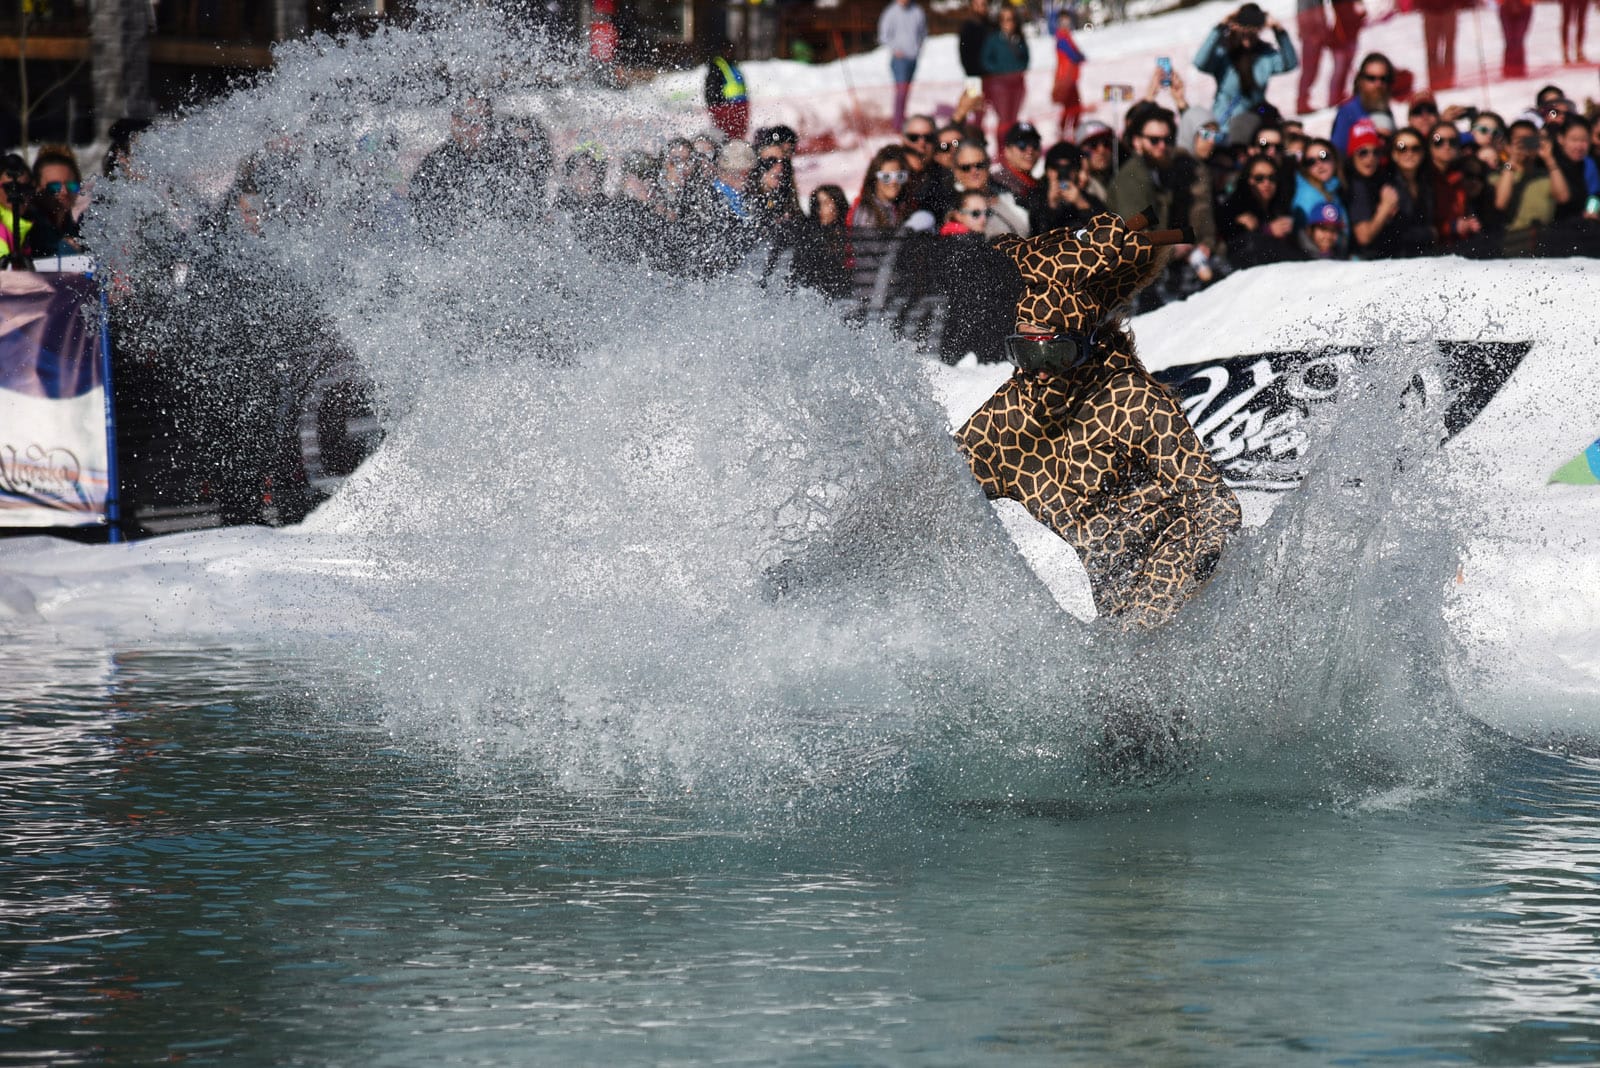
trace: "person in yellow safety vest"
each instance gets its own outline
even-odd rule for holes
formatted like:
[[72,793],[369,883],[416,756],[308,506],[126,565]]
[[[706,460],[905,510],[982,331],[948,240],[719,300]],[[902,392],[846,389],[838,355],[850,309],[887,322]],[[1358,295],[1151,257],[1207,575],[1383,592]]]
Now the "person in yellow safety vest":
[[30,265],[27,260],[27,242],[34,223],[23,216],[33,189],[32,174],[25,161],[19,155],[9,154],[0,159],[0,239],[4,245],[4,259],[0,261],[0,266],[14,268],[29,269]]
[[744,140],[749,127],[749,107],[748,90],[743,74],[732,60],[721,54],[714,54],[708,65],[705,89],[705,98],[711,121],[715,127],[723,132],[729,140]]

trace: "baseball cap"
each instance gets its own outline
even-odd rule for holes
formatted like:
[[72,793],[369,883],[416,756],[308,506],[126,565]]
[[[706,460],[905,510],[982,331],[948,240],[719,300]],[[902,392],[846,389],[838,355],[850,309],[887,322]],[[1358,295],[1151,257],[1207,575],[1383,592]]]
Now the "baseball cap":
[[1364,118],[1354,123],[1351,129],[1348,140],[1348,153],[1352,155],[1362,148],[1371,147],[1383,147],[1385,139],[1370,118]]
[[1343,227],[1343,220],[1338,206],[1330,202],[1323,202],[1315,207],[1308,215],[1308,226],[1328,226]]
[[1025,146],[1040,147],[1042,143],[1042,136],[1036,127],[1025,121],[1014,124],[1008,129],[1002,143],[1007,146]]

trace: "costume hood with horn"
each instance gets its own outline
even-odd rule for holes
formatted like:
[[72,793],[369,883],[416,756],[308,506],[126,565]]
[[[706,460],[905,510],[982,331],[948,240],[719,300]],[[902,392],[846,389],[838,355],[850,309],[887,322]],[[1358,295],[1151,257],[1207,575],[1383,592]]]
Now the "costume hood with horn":
[[1174,234],[1142,234],[1143,218],[1128,223],[1108,212],[1095,217],[1084,231],[1055,231],[1029,239],[1006,237],[995,245],[1018,265],[1026,290],[1017,305],[1017,333],[1007,343],[1018,371],[957,431],[957,443],[989,498],[1012,497],[1075,548],[1089,575],[1098,612],[1128,628],[1164,624],[1208,580],[1230,535],[1240,527],[1240,508],[1170,391],[1151,377],[1138,360],[1124,319],[1129,300],[1160,271]]

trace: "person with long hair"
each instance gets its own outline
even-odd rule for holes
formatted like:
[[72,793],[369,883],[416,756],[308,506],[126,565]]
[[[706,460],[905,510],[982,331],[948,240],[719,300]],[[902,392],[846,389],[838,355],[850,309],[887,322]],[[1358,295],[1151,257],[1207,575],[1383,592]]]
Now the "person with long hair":
[[[1433,200],[1433,182],[1425,137],[1413,127],[1405,127],[1396,133],[1390,145],[1391,161],[1388,167],[1368,170],[1367,160],[1355,152],[1354,174],[1360,177],[1359,185],[1353,179],[1350,215],[1357,253],[1364,259],[1413,257],[1428,254],[1436,248]],[[1370,200],[1374,186],[1373,178],[1377,179],[1375,200]]]
[[809,211],[799,231],[800,237],[796,250],[793,271],[797,282],[831,297],[842,299],[851,296],[852,286],[849,265],[849,234],[847,221],[850,209],[849,202],[842,188],[833,184],[825,184],[814,189],[809,199]]
[[767,157],[756,161],[747,178],[740,198],[748,217],[760,236],[779,247],[786,247],[795,241],[797,224],[803,219],[791,161],[783,157]]
[[985,72],[982,83],[984,97],[995,109],[997,118],[996,133],[1001,138],[1017,123],[1026,95],[1025,73],[1030,65],[1029,49],[1023,34],[1018,9],[1008,3],[1000,8],[995,29],[985,41],[982,55]]
[[861,192],[851,209],[849,224],[852,229],[881,230],[894,231],[905,222],[908,185],[911,174],[904,147],[898,145],[888,145],[878,150],[870,161],[863,179]]
[[1260,157],[1250,159],[1241,180],[1223,201],[1218,212],[1218,229],[1226,248],[1229,262],[1238,270],[1297,258],[1291,239],[1294,229],[1293,218],[1277,212],[1274,203],[1278,200],[1279,170],[1270,160]]
[[[1232,131],[1230,125],[1236,118],[1265,107],[1268,80],[1274,75],[1294,71],[1298,66],[1298,57],[1292,40],[1286,29],[1274,18],[1270,18],[1256,3],[1249,1],[1212,29],[1194,58],[1194,66],[1217,79],[1217,93],[1212,107],[1213,117],[1222,129]],[[1263,27],[1272,30],[1277,47],[1262,42],[1260,34]],[[1252,125],[1245,133],[1254,133]]]
[[1296,229],[1304,229],[1315,209],[1322,203],[1332,203],[1339,207],[1342,222],[1345,214],[1342,199],[1342,187],[1338,174],[1340,161],[1331,141],[1319,138],[1310,141],[1302,154],[1296,173],[1292,202],[1292,215]]

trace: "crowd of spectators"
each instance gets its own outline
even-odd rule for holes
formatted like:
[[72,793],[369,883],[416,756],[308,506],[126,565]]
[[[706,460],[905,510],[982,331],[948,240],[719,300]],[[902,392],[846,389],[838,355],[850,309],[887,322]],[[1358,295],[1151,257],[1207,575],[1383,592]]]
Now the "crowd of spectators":
[[[1023,116],[986,134],[982,94],[966,88],[954,110],[906,116],[899,135],[876,147],[859,181],[800,189],[793,162],[801,139],[789,126],[765,126],[743,141],[715,127],[616,158],[593,141],[557,154],[547,132],[535,120],[496,115],[487,99],[467,99],[453,113],[449,138],[426,156],[409,176],[405,210],[423,233],[447,234],[488,216],[563,217],[597,256],[638,260],[679,276],[702,278],[743,267],[839,298],[883,301],[885,271],[896,274],[901,292],[918,271],[932,288],[969,295],[980,319],[1000,321],[1014,283],[992,240],[1079,226],[1106,209],[1126,217],[1149,212],[1157,228],[1188,231],[1166,275],[1141,298],[1153,303],[1186,295],[1233,271],[1290,260],[1460,256],[1600,255],[1600,138],[1594,124],[1559,86],[1547,85],[1515,116],[1458,106],[1443,109],[1425,92],[1396,100],[1396,68],[1379,52],[1362,57],[1326,139],[1266,103],[1266,79],[1294,69],[1296,52],[1286,30],[1247,3],[1222,22],[1201,46],[1198,65],[1218,82],[1214,106],[1192,104],[1180,73],[1160,64],[1118,130],[1089,118],[1048,148],[1040,130]],[[0,157],[0,237],[14,260],[82,251],[83,176],[70,148],[47,145],[30,166],[19,156]],[[273,178],[259,157],[242,168],[230,201],[246,219]],[[988,45],[1011,35],[1003,22]]]

